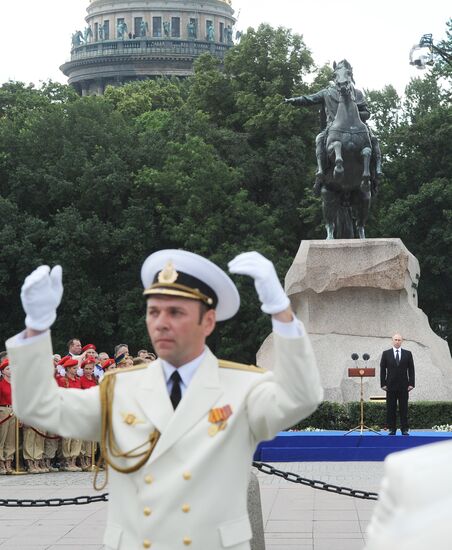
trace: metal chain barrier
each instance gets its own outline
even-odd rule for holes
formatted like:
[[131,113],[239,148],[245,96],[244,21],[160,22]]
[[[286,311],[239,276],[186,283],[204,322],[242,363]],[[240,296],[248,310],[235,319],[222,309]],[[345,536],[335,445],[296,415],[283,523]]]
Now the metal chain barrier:
[[108,493],[104,493],[104,494],[92,496],[82,496],[71,498],[36,499],[38,500],[26,499],[19,500],[17,499],[0,499],[0,506],[9,507],[25,507],[29,508],[42,507],[55,507],[71,505],[82,505],[100,502],[108,502]]
[[[378,493],[361,490],[353,489],[303,477],[291,472],[285,472],[265,463],[253,462],[254,467],[265,474],[278,476],[291,482],[296,483],[316,489],[361,499],[378,501]],[[72,498],[36,499],[38,500],[26,499],[0,499],[0,507],[55,507],[71,505],[82,505],[100,502],[108,502],[108,492],[103,494],[94,496],[81,496]]]
[[284,471],[277,469],[270,465],[265,463],[253,462],[253,466],[263,473],[283,478],[290,482],[297,483],[316,489],[361,499],[372,500],[378,500],[378,493],[361,490],[351,489],[351,488],[339,486],[321,481],[304,478],[294,473]]

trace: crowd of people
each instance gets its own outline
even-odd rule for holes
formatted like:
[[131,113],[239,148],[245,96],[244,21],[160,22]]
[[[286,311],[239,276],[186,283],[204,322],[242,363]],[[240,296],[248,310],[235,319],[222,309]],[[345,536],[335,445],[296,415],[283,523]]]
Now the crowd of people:
[[[68,341],[66,354],[55,354],[53,358],[54,376],[58,385],[63,388],[73,388],[84,390],[99,384],[106,372],[116,369],[121,369],[152,362],[157,356],[145,349],[139,350],[135,356],[131,355],[127,344],[119,344],[115,346],[113,356],[103,351],[99,352],[94,344],[90,343],[83,346],[79,338],[73,338]],[[19,422],[19,440],[17,444],[20,448],[24,468],[32,474],[62,471],[78,472],[91,470],[97,451],[97,444],[93,442],[64,438],[58,436]],[[0,475],[12,474],[16,451],[16,417],[12,408],[11,375],[7,353],[3,350],[0,354]]]

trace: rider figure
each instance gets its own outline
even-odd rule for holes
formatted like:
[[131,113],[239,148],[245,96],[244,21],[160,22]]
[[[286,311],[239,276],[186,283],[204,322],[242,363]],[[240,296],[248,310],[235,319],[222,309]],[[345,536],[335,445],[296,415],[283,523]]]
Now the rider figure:
[[[339,94],[333,82],[329,87],[314,94],[286,99],[285,102],[303,106],[321,104],[320,118],[322,131],[316,136],[316,155],[318,168],[317,169],[314,190],[316,194],[320,193],[321,187],[324,182],[324,176],[327,167],[326,142],[328,131],[335,118],[338,109],[339,99]],[[356,102],[361,120],[365,123],[368,129],[372,147],[372,154],[375,164],[375,172],[376,180],[373,184],[374,194],[378,186],[378,180],[382,177],[381,158],[381,152],[378,140],[372,133],[366,121],[371,117],[362,91],[354,88]],[[338,68],[342,65],[346,65],[351,73],[353,85],[355,83],[353,77],[352,67],[346,60],[342,60],[334,68]]]

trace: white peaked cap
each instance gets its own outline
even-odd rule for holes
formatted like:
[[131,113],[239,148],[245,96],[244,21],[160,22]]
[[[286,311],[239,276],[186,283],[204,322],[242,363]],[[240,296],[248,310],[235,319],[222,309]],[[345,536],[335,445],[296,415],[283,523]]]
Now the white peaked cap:
[[145,296],[158,295],[164,295],[187,298],[200,301],[215,309],[217,321],[222,321],[233,317],[239,309],[240,299],[238,291],[235,285],[228,275],[214,263],[203,257],[194,253],[177,249],[159,250],[147,257],[142,266],[141,275]]

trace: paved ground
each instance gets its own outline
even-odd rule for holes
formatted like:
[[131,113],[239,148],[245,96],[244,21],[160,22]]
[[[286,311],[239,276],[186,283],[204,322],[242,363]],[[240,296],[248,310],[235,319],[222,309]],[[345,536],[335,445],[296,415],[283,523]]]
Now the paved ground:
[[[375,502],[356,499],[307,488],[267,474],[256,472],[260,483],[267,550],[362,550],[364,546],[365,530]],[[102,550],[102,535],[106,518],[106,503],[95,503],[90,505],[30,509],[0,507],[0,550]],[[92,488],[92,474],[82,473],[57,473],[51,474],[12,476],[0,476],[0,498],[60,498],[98,494]],[[312,463],[279,463],[274,465],[279,469],[291,471],[303,476],[363,490],[378,491],[383,466],[381,462],[345,462],[339,463],[316,462]]]
[[[266,543],[266,550],[363,550],[365,542],[365,530],[375,505],[375,501],[363,500],[312,489],[265,474],[259,473]],[[378,491],[383,469],[383,462],[313,462],[311,463],[283,463],[273,464],[279,469],[293,472],[301,476],[343,486],[370,491]]]

